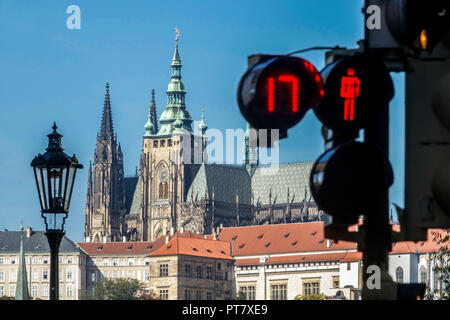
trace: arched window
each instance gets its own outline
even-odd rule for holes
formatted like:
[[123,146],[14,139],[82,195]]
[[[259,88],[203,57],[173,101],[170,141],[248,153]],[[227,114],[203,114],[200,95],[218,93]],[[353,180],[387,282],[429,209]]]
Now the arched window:
[[425,267],[423,266],[421,266],[420,269],[420,282],[426,284],[428,282],[427,275],[427,271]]
[[440,275],[438,271],[434,271],[433,274],[433,284],[434,290],[439,290],[440,288]]
[[399,283],[403,283],[403,269],[400,267],[399,266],[396,270],[396,282]]

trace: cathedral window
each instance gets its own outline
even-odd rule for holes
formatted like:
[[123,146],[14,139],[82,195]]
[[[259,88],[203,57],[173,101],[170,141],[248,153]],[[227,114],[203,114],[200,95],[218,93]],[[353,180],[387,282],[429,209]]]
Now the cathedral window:
[[172,140],[170,139],[168,139],[168,145],[169,147],[172,146]]
[[161,140],[160,142],[160,146],[163,147],[165,147],[165,140]]
[[158,147],[158,141],[156,140],[157,141],[153,141],[153,147],[156,148]]

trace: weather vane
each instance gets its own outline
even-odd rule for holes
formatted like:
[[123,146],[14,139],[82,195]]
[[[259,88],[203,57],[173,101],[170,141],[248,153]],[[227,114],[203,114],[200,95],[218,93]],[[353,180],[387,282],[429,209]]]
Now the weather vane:
[[176,41],[178,42],[180,34],[180,32],[178,28],[176,27],[175,26],[175,31],[176,35],[175,40]]

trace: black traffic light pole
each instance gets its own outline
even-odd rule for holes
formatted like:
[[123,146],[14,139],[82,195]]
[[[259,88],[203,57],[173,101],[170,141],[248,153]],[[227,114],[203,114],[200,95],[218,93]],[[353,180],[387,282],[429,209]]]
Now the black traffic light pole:
[[[396,289],[395,285],[390,279],[388,275],[388,261],[389,253],[392,248],[392,229],[389,219],[389,188],[380,195],[380,196],[370,209],[365,216],[364,224],[360,229],[362,232],[362,238],[359,242],[360,249],[363,253],[363,270],[362,298],[365,300],[396,299]],[[364,129],[364,139],[366,143],[373,144],[377,146],[386,156],[389,160],[389,125],[390,121],[389,112],[389,101],[378,107],[380,112],[376,113],[376,118],[369,122],[369,126]],[[373,272],[368,272],[369,266],[378,266],[380,271],[379,278],[380,288],[368,288],[368,282]],[[368,18],[368,12],[364,10],[365,14],[364,25],[364,51],[366,51],[369,37],[369,31],[365,23]],[[366,0],[364,8],[368,8],[370,1]]]
[[[392,230],[389,219],[389,190],[385,190],[380,196],[365,216],[364,224],[360,229],[363,234],[362,243],[359,243],[363,256],[363,300],[384,299],[396,299],[396,287],[390,285],[394,285],[392,281],[387,281],[388,269],[388,256],[392,246]],[[375,145],[383,151],[389,159],[389,103],[386,103],[380,107],[377,119],[373,119],[369,127],[365,128],[365,142],[371,144]],[[378,280],[382,287],[376,288],[368,288],[367,283],[374,283],[375,279],[369,280],[374,271],[368,272],[369,266],[377,266],[381,272]]]

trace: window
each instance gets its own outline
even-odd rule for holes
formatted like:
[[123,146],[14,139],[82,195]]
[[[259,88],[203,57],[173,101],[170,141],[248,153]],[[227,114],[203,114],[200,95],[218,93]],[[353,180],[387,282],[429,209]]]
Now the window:
[[425,285],[428,281],[427,271],[425,267],[423,266],[421,266],[420,271],[420,281],[421,283],[425,283]]
[[118,259],[113,259],[113,266],[118,266]]
[[433,274],[433,284],[434,290],[438,290],[439,289],[440,279],[440,275],[438,271],[434,271]]
[[153,141],[153,147],[156,148],[158,147],[158,141]]
[[168,300],[168,289],[160,289],[159,291],[160,299],[163,300]]
[[48,285],[44,284],[42,287],[42,296],[47,297],[48,295]]
[[73,280],[73,273],[70,269],[68,272],[67,270],[67,280]]
[[340,286],[340,280],[339,276],[333,276],[333,288],[339,288]]
[[349,263],[347,263],[347,271],[350,271],[351,269],[351,264]]
[[186,289],[185,292],[185,300],[191,300],[191,290]]
[[48,278],[48,271],[43,271],[43,277],[42,275],[43,280],[47,280]]
[[16,271],[10,271],[10,281],[16,281],[17,279]]
[[93,283],[96,279],[96,274],[97,273],[93,272],[91,274],[91,280]]
[[149,281],[150,275],[149,277],[149,272],[145,272],[145,278],[143,278],[147,281]]
[[[0,272],[0,281],[3,281],[4,279],[3,272]],[[1,294],[0,296],[2,296]]]
[[168,275],[168,264],[161,264],[160,267],[160,277],[167,277]]
[[43,258],[43,262],[44,264],[48,264],[48,258]]
[[285,284],[274,284],[276,285],[271,285],[272,300],[287,300],[287,285]]
[[0,264],[3,264],[4,262],[3,258],[1,256],[0,258]]
[[202,266],[197,266],[196,269],[196,277],[198,278],[202,278],[203,274],[202,276]]
[[32,264],[38,264],[38,259],[35,257],[33,257],[32,260]]
[[11,284],[10,287],[10,294],[9,294],[11,297],[15,296],[16,286],[15,284]]
[[128,266],[133,266],[134,264],[134,259],[130,259],[132,258],[128,259]]
[[242,287],[241,286],[239,290],[245,298],[246,300],[248,299],[247,292],[248,288],[245,286]]
[[32,296],[34,297],[38,296],[38,287],[37,285],[33,285],[32,288]]
[[313,280],[304,280],[303,283],[303,295],[307,296],[315,294],[314,295],[321,293],[320,292],[320,281],[319,279],[315,279]]
[[210,266],[209,265],[206,269],[207,275],[207,279],[211,279],[213,278],[212,273],[212,267]]
[[71,257],[70,256],[67,260],[68,265],[69,264],[72,264],[72,260],[73,261]]
[[149,259],[145,259],[145,264],[147,267],[150,263]]
[[10,263],[13,264],[17,263],[16,262],[16,258],[15,257],[11,257],[10,259]]
[[108,266],[109,264],[109,260],[107,259],[103,259],[103,266]]
[[197,289],[196,296],[196,300],[202,300],[202,291],[198,290]]
[[38,271],[33,271],[33,280],[38,280]]
[[68,297],[72,297],[73,295],[73,288],[72,284],[67,284],[66,287],[66,296]]
[[185,276],[187,277],[191,277],[191,265],[187,264],[185,266]]
[[247,299],[250,300],[255,300],[255,286],[249,286],[248,289],[248,295]]
[[396,270],[396,282],[399,283],[403,283],[403,269],[400,267],[399,266]]
[[206,295],[206,299],[208,300],[212,300],[212,293],[211,292],[207,292]]
[[58,287],[59,294],[58,292],[59,297],[62,297],[63,295],[63,287],[60,283]]
[[4,296],[4,292],[3,285],[0,285],[0,297]]
[[220,261],[217,265],[217,270],[221,270],[222,265],[221,265]]

